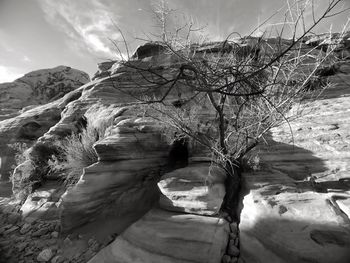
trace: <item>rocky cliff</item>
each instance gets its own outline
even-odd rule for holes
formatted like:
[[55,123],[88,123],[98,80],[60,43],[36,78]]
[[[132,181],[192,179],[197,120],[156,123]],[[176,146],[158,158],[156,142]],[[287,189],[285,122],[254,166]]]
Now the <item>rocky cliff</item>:
[[[211,165],[210,153],[204,151],[191,141],[176,143],[165,135],[165,126],[149,116],[140,102],[144,97],[163,93],[167,91],[148,80],[155,77],[145,70],[151,68],[160,76],[173,76],[184,63],[180,58],[164,51],[164,47],[153,43],[140,47],[127,65],[119,62],[102,63],[92,81],[47,104],[23,111],[20,115],[0,121],[0,137],[2,141],[20,141],[22,137],[32,141],[31,157],[16,168],[12,176],[13,192],[21,201],[19,209],[26,222],[33,225],[33,229],[13,219],[16,213],[3,216],[7,224],[0,232],[4,240],[7,234],[22,245],[12,251],[21,251],[20,258],[29,262],[38,257],[58,260],[65,257],[68,262],[266,262],[348,262],[349,235],[348,170],[348,135],[347,131],[349,95],[349,39],[345,38],[337,44],[336,54],[340,61],[330,67],[335,70],[322,76],[335,84],[315,101],[305,101],[304,113],[292,123],[293,141],[287,124],[272,130],[267,145],[261,145],[256,151],[260,159],[260,170],[243,174],[245,183],[242,195],[241,219],[238,230],[237,222],[229,222],[218,213],[225,194],[226,173],[220,168]],[[73,133],[79,133],[87,127],[97,130],[103,127],[107,128],[95,138],[94,148],[97,158],[79,173],[75,184],[65,185],[67,175],[63,170],[57,174],[48,173],[48,165],[52,157],[58,155],[57,146]],[[190,88],[179,85],[167,98],[175,103],[192,94]],[[197,48],[198,52],[220,52],[223,43],[213,43]],[[44,240],[53,240],[48,246],[28,244],[28,238],[42,235]],[[242,54],[250,52],[255,39],[236,43]],[[312,48],[320,38],[307,38],[304,45],[305,50]],[[203,122],[209,120],[212,114],[202,101]],[[45,229],[41,234],[37,232],[39,227]],[[7,242],[5,248],[14,243]]]
[[90,80],[89,76],[84,72],[64,66],[58,66],[58,67],[33,71],[10,83],[0,83],[0,103],[1,107],[0,114],[0,120],[6,119],[20,114],[21,109],[23,112],[31,108],[32,108],[36,105],[41,105],[57,99],[69,92],[81,86]]
[[60,119],[60,114],[64,107],[63,105],[59,106],[57,100],[58,98],[62,97],[69,92],[76,89],[89,81],[89,76],[84,72],[64,66],[60,66],[55,68],[39,70],[29,73],[11,83],[4,83],[0,84],[0,146],[1,150],[0,157],[0,178],[5,181],[12,172],[11,168],[14,164],[16,151],[15,145],[26,144],[30,145],[46,132]]

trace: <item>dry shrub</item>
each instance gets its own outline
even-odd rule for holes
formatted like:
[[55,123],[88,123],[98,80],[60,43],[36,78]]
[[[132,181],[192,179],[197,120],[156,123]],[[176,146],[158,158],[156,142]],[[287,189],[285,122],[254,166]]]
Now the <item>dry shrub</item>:
[[14,158],[15,160],[15,167],[22,163],[28,159],[29,159],[28,155],[28,151],[29,147],[27,143],[15,142],[17,143],[8,144],[7,146],[13,150],[14,150],[15,154]]
[[11,167],[12,172],[11,173],[10,180],[12,180],[11,177],[12,177],[12,173],[15,169],[17,166],[30,159],[29,156],[29,148],[30,148],[28,144],[23,142],[18,142],[6,145],[14,151],[14,158],[15,162]]
[[60,142],[61,153],[60,156],[52,156],[48,163],[50,167],[51,174],[66,172],[67,175],[65,179],[67,185],[71,185],[77,183],[79,179],[83,172],[83,169],[97,162],[98,160],[98,156],[93,146],[97,141],[103,139],[106,135],[106,129],[112,125],[108,122],[104,122],[98,127],[94,127],[88,124],[86,128],[79,133],[73,133]]

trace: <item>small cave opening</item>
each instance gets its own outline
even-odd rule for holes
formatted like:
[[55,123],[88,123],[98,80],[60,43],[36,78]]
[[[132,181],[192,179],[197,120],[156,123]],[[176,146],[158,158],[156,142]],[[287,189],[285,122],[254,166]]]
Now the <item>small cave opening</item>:
[[169,167],[171,170],[180,168],[185,167],[188,165],[189,152],[188,149],[188,138],[182,137],[174,139],[174,140],[170,147],[168,158]]

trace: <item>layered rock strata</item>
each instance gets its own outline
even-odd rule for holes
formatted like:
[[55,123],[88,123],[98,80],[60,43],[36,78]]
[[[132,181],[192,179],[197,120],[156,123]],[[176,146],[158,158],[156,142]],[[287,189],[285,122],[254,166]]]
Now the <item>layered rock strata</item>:
[[350,216],[349,212],[350,188],[349,173],[350,156],[349,152],[350,138],[349,130],[350,82],[346,81],[350,76],[345,62],[343,62],[339,72],[328,78],[335,84],[323,94],[321,99],[303,104],[300,118],[290,123],[291,126],[283,125],[272,130],[271,138],[266,146],[259,147],[261,170],[244,174],[246,191],[243,201],[243,208],[241,216],[240,231],[241,257],[244,262],[312,262],[329,263],[334,262],[345,263],[350,261]]
[[[59,186],[50,185],[50,181],[59,182],[60,178],[50,178],[49,174],[37,174],[30,161],[18,166],[13,176],[14,193],[22,193],[26,200],[22,208],[23,215],[29,220],[45,219],[50,215],[56,215],[59,207],[61,224],[66,233],[84,227],[98,231],[109,222],[118,228],[110,228],[103,235],[120,234],[116,239],[93,258],[91,262],[216,262],[223,260],[236,263],[239,255],[237,229],[217,215],[225,192],[223,172],[216,168],[212,169],[207,157],[211,155],[192,142],[188,142],[188,167],[180,168],[169,164],[178,162],[171,157],[169,141],[162,137],[168,128],[149,118],[143,104],[145,100],[165,94],[169,85],[159,85],[160,81],[177,76],[184,62],[178,56],[163,52],[165,48],[154,43],[140,48],[133,58],[125,64],[119,62],[102,64],[93,81],[69,93],[61,99],[25,112],[18,116],[0,123],[0,136],[8,140],[18,140],[18,134],[24,125],[24,135],[32,135],[33,149],[42,150],[41,155],[72,133],[79,133],[87,124],[96,129],[104,125],[108,126],[102,136],[96,139],[94,147],[99,160],[80,173],[77,184],[61,191]],[[296,142],[297,154],[291,153],[290,141],[286,127],[282,126],[273,131],[270,145],[278,154],[272,153],[262,147],[263,154],[262,162],[267,168],[253,174],[245,175],[250,194],[245,197],[240,227],[241,261],[252,262],[320,262],[330,262],[330,256],[320,249],[324,247],[335,253],[334,262],[343,262],[348,244],[346,216],[348,203],[347,192],[337,184],[347,185],[347,180],[338,176],[346,174],[347,170],[346,147],[334,150],[338,141],[347,142],[347,137],[337,133],[344,123],[329,123],[330,119],[320,119],[311,129],[325,129],[325,133],[318,143],[310,144],[305,143],[302,136],[311,136],[308,128]],[[332,110],[345,120],[347,97],[339,97],[348,94],[346,81],[348,72],[347,62],[341,61],[331,70],[322,71],[318,77],[331,80],[337,79],[337,86],[325,91],[323,115]],[[253,52],[274,52],[273,45],[279,39],[268,39],[264,50],[255,50],[256,38],[237,40],[235,44],[211,43],[202,47],[193,47],[200,57],[204,53],[227,52],[238,46],[237,56],[244,56]],[[167,96],[167,103],[179,104],[193,95],[193,91],[180,82]],[[203,96],[187,106],[201,105],[201,117],[204,126],[213,116]],[[45,112],[54,111],[46,121],[25,126],[28,120],[45,118]],[[305,109],[311,111],[322,104],[307,103]],[[334,133],[333,143],[324,148],[328,135]],[[311,225],[311,215],[324,225]],[[312,41],[303,45],[303,51],[308,51]],[[334,189],[342,191],[340,195],[331,194]],[[302,181],[305,177],[305,170],[310,178],[307,182]],[[49,158],[41,160],[45,167]],[[317,191],[309,191],[310,183]],[[326,151],[332,150],[332,156],[327,156]],[[292,224],[297,218],[302,224]],[[289,40],[283,40],[283,45],[288,45]],[[293,126],[300,128],[297,120]],[[322,193],[326,185],[328,193]],[[304,204],[312,204],[312,210]],[[329,182],[333,175],[335,182]],[[289,241],[285,241],[285,236],[290,237]],[[323,179],[327,184],[320,184]]]
[[[188,167],[178,169],[164,175],[158,184],[162,193],[158,206],[152,209],[144,216],[129,227],[108,246],[100,251],[89,263],[106,262],[160,262],[211,262],[220,262],[226,251],[230,229],[229,223],[218,215],[218,211],[225,193],[224,189],[225,172],[217,167],[213,167],[208,163],[190,163]],[[192,197],[187,191],[193,192]]]

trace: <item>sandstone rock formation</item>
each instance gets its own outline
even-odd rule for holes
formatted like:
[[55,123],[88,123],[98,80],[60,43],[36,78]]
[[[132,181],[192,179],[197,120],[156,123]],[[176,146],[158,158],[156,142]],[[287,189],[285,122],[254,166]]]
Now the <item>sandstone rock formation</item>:
[[243,206],[240,225],[240,239],[241,257],[244,262],[316,262],[329,263],[334,262],[345,263],[350,261],[350,217],[349,210],[350,190],[349,171],[350,167],[349,142],[350,73],[348,69],[349,61],[344,61],[336,65],[338,71],[328,78],[335,85],[323,93],[320,99],[312,102],[305,102],[304,109],[300,118],[290,123],[290,127],[286,124],[272,130],[271,136],[266,146],[262,146],[258,149],[262,170],[244,174],[246,193],[243,200]]
[[26,107],[32,107],[35,105],[41,105],[57,99],[69,92],[81,86],[90,80],[88,75],[81,71],[64,66],[59,66],[51,69],[44,69],[31,72],[16,80],[10,83],[4,83],[0,84],[0,103],[1,107],[0,116],[0,120],[6,119],[19,114],[19,111]]
[[143,262],[168,263],[172,262],[177,263],[184,262],[220,262],[226,248],[229,229],[228,223],[224,219],[220,219],[215,217],[208,217],[189,214],[181,214],[153,209],[122,233],[113,243],[100,251],[89,263],[106,262],[114,263],[129,262]]
[[0,84],[0,146],[1,150],[0,157],[0,176],[1,180],[8,180],[9,174],[13,171],[14,159],[16,153],[15,144],[26,144],[28,147],[58,122],[61,117],[61,112],[67,103],[76,96],[74,92],[72,94],[58,100],[57,99],[64,96],[68,92],[76,89],[89,81],[89,76],[84,72],[67,67],[61,66],[54,68],[35,71],[27,74],[11,83],[6,83]]
[[225,194],[225,188],[224,184],[226,176],[225,171],[217,167],[211,167],[209,163],[193,163],[184,168],[178,169],[163,176],[158,184],[160,190],[162,194],[160,197],[160,207],[168,211],[183,212],[201,215],[213,215],[218,214]]
[[[141,103],[145,96],[164,94],[166,89],[146,80],[155,76],[146,71],[150,67],[160,76],[174,76],[183,63],[180,57],[165,52],[162,45],[154,43],[141,47],[127,64],[113,61],[102,63],[92,81],[47,104],[26,110],[17,116],[0,122],[0,142],[29,142],[31,147],[31,157],[15,169],[12,177],[14,194],[23,199],[20,210],[28,223],[43,220],[59,221],[63,234],[88,232],[92,235],[100,235],[104,248],[99,252],[101,247],[93,241],[79,240],[90,244],[86,252],[71,256],[86,263],[91,257],[90,262],[236,262],[239,256],[242,262],[347,262],[349,243],[349,192],[347,175],[348,167],[347,109],[349,102],[349,62],[343,60],[319,72],[318,76],[322,81],[327,79],[338,84],[323,93],[317,102],[306,102],[303,117],[293,123],[295,146],[289,146],[292,142],[287,125],[273,129],[268,147],[260,146],[262,170],[244,174],[247,192],[244,198],[240,225],[230,224],[218,212],[225,194],[225,172],[211,164],[210,154],[191,141],[178,151],[186,153],[186,160],[179,160],[163,124],[148,115]],[[104,133],[95,138],[93,148],[97,157],[97,162],[82,168],[75,185],[68,186],[62,183],[66,178],[64,171],[56,177],[47,173],[49,159],[58,154],[57,147],[69,134],[81,132],[87,126],[97,129],[105,127]],[[264,51],[254,49],[255,38],[249,38],[230,45],[223,43],[213,43],[200,47],[192,46],[199,53],[216,52],[239,46],[239,55],[272,51],[267,47],[279,40],[269,39]],[[178,103],[190,96],[192,91],[183,85],[179,85],[166,97],[170,102]],[[40,247],[33,258],[46,255],[60,261],[64,255],[59,249]],[[5,152],[1,158],[1,174],[8,172],[13,161],[13,153]],[[204,123],[213,116],[202,100],[201,117]],[[27,231],[27,227],[12,225],[3,230],[18,233]],[[64,246],[75,248],[69,236],[62,241]],[[306,39],[303,48],[308,49],[314,40]],[[349,50],[345,39],[339,48],[343,50]],[[53,99],[43,93],[40,99]],[[52,255],[44,249],[51,249]]]

